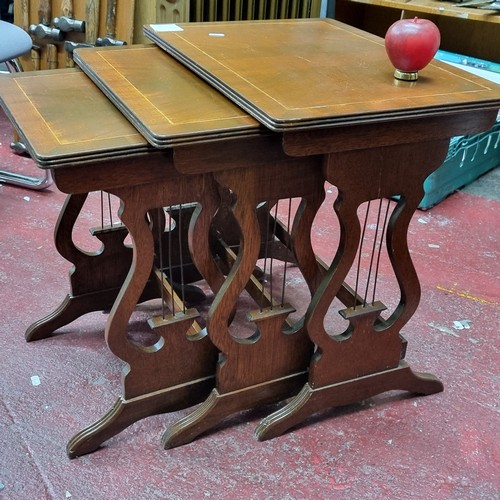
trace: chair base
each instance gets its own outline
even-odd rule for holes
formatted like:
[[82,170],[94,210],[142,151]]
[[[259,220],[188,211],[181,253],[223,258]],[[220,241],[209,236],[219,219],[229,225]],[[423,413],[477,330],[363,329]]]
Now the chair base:
[[3,170],[0,170],[0,183],[4,183],[33,190],[43,190],[49,187],[53,182],[50,172],[50,170],[45,170],[45,175],[39,178],[15,173]]
[[[49,170],[46,170],[44,176],[39,178],[20,174],[4,170],[0,170],[0,183],[3,183],[20,187],[32,190],[43,190],[49,187],[53,183],[51,175]],[[23,70],[19,60],[16,58],[3,61],[9,73],[22,72]],[[15,142],[12,142],[10,146],[13,152],[20,155],[28,153],[25,146],[20,140]]]

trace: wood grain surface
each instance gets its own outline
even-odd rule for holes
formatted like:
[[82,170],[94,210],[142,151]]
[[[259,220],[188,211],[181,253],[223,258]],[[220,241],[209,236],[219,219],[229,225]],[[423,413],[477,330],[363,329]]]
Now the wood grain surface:
[[143,134],[151,144],[157,147],[166,147],[176,144],[206,141],[216,138],[258,134],[260,130],[258,122],[174,59],[155,46],[138,46],[112,47],[75,50],[75,58],[82,69]]
[[212,23],[146,26],[145,33],[156,43],[218,89],[253,116],[273,130],[279,131],[292,129],[386,121],[417,116],[421,114],[441,114],[471,108],[500,107],[500,86],[436,61],[421,71],[418,82],[402,82],[393,78],[393,69],[387,57],[382,39],[330,19],[288,20]]
[[137,151],[144,151],[148,149],[147,142],[88,78],[81,71],[74,69],[63,69],[21,73],[6,75],[0,82],[0,93],[2,106],[24,140],[31,155],[40,166],[55,166],[59,163],[79,162],[102,156],[110,156]]

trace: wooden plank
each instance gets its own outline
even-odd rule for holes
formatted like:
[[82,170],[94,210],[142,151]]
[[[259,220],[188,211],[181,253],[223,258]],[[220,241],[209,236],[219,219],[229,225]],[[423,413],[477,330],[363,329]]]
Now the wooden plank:
[[138,151],[148,152],[148,146],[145,140],[100,91],[81,71],[73,69],[17,73],[5,76],[0,81],[0,93],[5,111],[16,127],[34,160],[41,165],[74,161],[82,161],[89,158],[97,158],[107,155]]
[[460,7],[454,2],[431,0],[411,0],[406,2],[399,0],[349,0],[354,3],[386,7],[403,11],[407,10],[412,12],[430,14],[441,16],[452,17],[460,19],[476,20],[496,24],[500,24],[500,16],[498,16],[498,11],[494,10],[471,8]]

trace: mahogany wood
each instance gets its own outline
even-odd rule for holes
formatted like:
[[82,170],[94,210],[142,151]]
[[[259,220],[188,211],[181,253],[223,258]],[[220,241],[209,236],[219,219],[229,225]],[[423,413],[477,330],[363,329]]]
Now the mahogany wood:
[[209,311],[207,330],[211,340],[222,354],[217,370],[217,383],[209,398],[196,410],[171,426],[165,433],[163,439],[164,446],[169,448],[187,443],[225,418],[245,409],[286,399],[296,393],[306,375],[313,349],[300,319],[285,332],[284,328],[288,315],[294,310],[288,305],[280,305],[259,310],[248,315],[248,320],[254,324],[255,333],[248,339],[242,340],[233,336],[229,320],[240,295],[247,286],[260,254],[261,240],[256,208],[262,200],[302,197],[304,205],[295,221],[291,236],[298,265],[312,293],[320,282],[321,270],[316,260],[310,241],[312,221],[324,198],[323,179],[321,172],[321,158],[313,156],[302,160],[288,160],[274,164],[229,170],[215,173],[215,179],[221,185],[231,190],[237,200],[233,208],[234,216],[241,230],[241,239],[238,257]]
[[[25,335],[27,341],[39,340],[48,336],[61,327],[66,325],[84,314],[94,311],[106,311],[110,310],[126,277],[132,261],[132,248],[123,244],[128,232],[125,226],[98,228],[92,230],[93,234],[102,242],[102,248],[92,253],[83,251],[75,245],[71,237],[76,220],[87,197],[87,193],[75,195],[68,195],[57,222],[54,235],[56,248],[60,255],[73,264],[73,268],[70,272],[70,292],[56,310],[32,324],[27,330]],[[139,300],[141,302],[158,296],[158,289],[154,280],[149,279]]]
[[[403,384],[406,389],[427,394],[442,390],[442,384],[433,377],[408,375],[402,358],[406,348],[399,332],[415,312],[420,298],[420,288],[407,246],[406,233],[411,218],[423,195],[423,180],[444,161],[450,136],[477,132],[491,126],[498,110],[500,87],[437,62],[428,66],[414,85],[395,80],[381,39],[332,20],[181,24],[176,26],[145,26],[145,35],[272,130],[283,132],[283,152],[296,156],[325,155],[324,178],[340,189],[335,208],[341,228],[339,248],[323,280],[315,291],[307,313],[305,326],[316,350],[311,362],[308,382],[301,393],[283,409],[264,420],[257,430],[258,439],[273,437],[318,411],[350,401],[339,383],[355,387],[366,395],[375,395],[391,377],[387,372],[401,367],[405,376],[394,372],[391,384]],[[343,288],[343,283],[353,265],[362,237],[357,211],[362,203],[398,195],[401,199],[392,214],[386,232],[386,246],[400,289],[399,305],[386,321],[379,317],[385,307],[374,300],[374,304],[353,305],[341,313],[350,323],[349,328],[330,337],[325,326],[325,318],[333,300]],[[200,430],[208,408],[195,419],[186,418],[186,429],[191,425]],[[213,393],[206,405],[213,411],[217,396]],[[214,163],[218,153],[210,151],[204,155]],[[220,369],[216,383],[222,387],[225,381]],[[228,172],[215,173],[219,182]],[[266,171],[262,183],[275,174]],[[223,353],[226,347],[214,340]]]
[[279,436],[292,427],[302,423],[310,416],[321,412],[328,408],[332,408],[355,403],[390,390],[404,390],[415,394],[426,395],[443,391],[443,385],[435,376],[425,373],[413,372],[405,361],[401,361],[397,367],[372,374],[357,377],[352,380],[341,382],[313,390],[309,384],[305,384],[298,395],[286,406],[261,421],[256,428],[255,434],[259,441]]
[[215,365],[218,354],[204,331],[199,331],[195,324],[197,316],[194,310],[178,311],[165,317],[153,318],[150,322],[151,329],[160,338],[152,345],[140,345],[127,338],[128,323],[154,268],[154,233],[151,229],[147,217],[148,212],[156,208],[188,201],[199,201],[201,208],[191,226],[193,236],[190,240],[192,253],[199,271],[216,292],[225,279],[217,267],[207,245],[210,223],[219,204],[218,192],[209,174],[188,177],[177,175],[166,176],[153,187],[148,184],[108,190],[122,200],[121,219],[128,229],[133,242],[134,255],[131,267],[110,313],[105,332],[106,342],[112,353],[125,362],[122,378],[123,390],[113,409],[96,422],[74,436],[69,443],[67,450],[70,457],[78,456],[93,451],[103,442],[140,418],[155,414],[191,406],[203,400],[214,384]]
[[[147,142],[79,69],[58,70],[18,73],[4,76],[2,80],[0,98],[6,104],[4,108],[25,144],[30,155],[40,166],[49,168],[88,161],[102,157],[107,158],[119,156],[120,152],[128,155],[149,150]],[[73,99],[76,94],[80,99]]]
[[178,144],[220,139],[226,135],[255,135],[261,133],[262,129],[256,121],[173,59],[164,56],[163,52],[158,47],[138,45],[125,47],[105,47],[92,50],[75,50],[75,59],[86,73],[154,147],[163,148]]
[[[340,244],[331,266],[313,298],[307,314],[306,325],[310,337],[317,347],[317,351],[311,363],[308,382],[298,396],[290,401],[288,405],[263,420],[255,431],[259,440],[274,437],[314,414],[331,407],[352,403],[352,394],[361,391],[366,398],[378,394],[382,386],[394,389],[403,389],[414,393],[429,394],[443,390],[442,384],[434,376],[413,374],[401,360],[404,347],[399,333],[416,311],[420,298],[420,288],[418,278],[410,257],[407,240],[407,227],[423,196],[423,183],[428,174],[441,164],[448,151],[448,139],[436,141],[333,153],[325,167],[325,177],[340,189],[334,206],[341,227]],[[389,222],[386,237],[387,250],[400,288],[399,304],[386,320],[376,321],[385,306],[381,302],[376,302],[349,308],[340,312],[350,323],[350,328],[333,336],[325,330],[325,316],[354,263],[361,240],[361,229],[357,212],[363,202],[380,198],[400,197],[400,201],[392,213]],[[370,164],[371,183],[359,183],[367,164]]]

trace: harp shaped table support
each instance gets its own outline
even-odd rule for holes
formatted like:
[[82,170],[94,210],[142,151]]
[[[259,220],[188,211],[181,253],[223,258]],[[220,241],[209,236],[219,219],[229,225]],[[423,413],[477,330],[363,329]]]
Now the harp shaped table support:
[[[420,298],[420,284],[408,250],[407,233],[410,221],[423,195],[423,182],[429,173],[440,165],[448,150],[448,140],[438,140],[420,144],[393,145],[373,150],[369,148],[331,154],[325,164],[325,178],[338,188],[338,196],[334,206],[341,228],[340,245],[324,280],[316,291],[306,316],[307,333],[318,348],[311,362],[308,381],[297,396],[284,407],[264,419],[258,426],[255,433],[259,440],[272,438],[301,423],[312,415],[333,407],[351,404],[390,390],[403,390],[420,394],[432,394],[443,390],[443,384],[433,375],[413,372],[404,359],[404,347],[400,332],[416,311]],[[385,237],[387,250],[399,287],[400,296],[394,312],[385,320],[379,318],[386,306],[377,300],[339,311],[349,323],[347,330],[331,337],[325,329],[325,317],[346,276],[354,266],[362,235],[358,214],[358,209],[362,203],[389,197],[401,197],[390,217]],[[361,182],[369,175],[373,182]]]
[[[129,320],[147,285],[154,270],[154,235],[147,215],[150,210],[195,200],[200,206],[190,223],[189,238],[193,259],[198,270],[215,292],[221,287],[224,277],[217,267],[207,244],[211,221],[218,207],[219,199],[216,186],[210,173],[187,177],[174,172],[155,182],[155,189],[148,183],[130,187],[108,188],[109,192],[121,199],[121,218],[129,233],[132,240],[133,255],[130,269],[117,296],[110,313],[105,332],[106,342],[112,353],[125,363],[122,378],[122,393],[112,408],[101,418],[75,435],[68,443],[67,451],[70,458],[94,451],[105,441],[138,420],[154,414],[169,412],[192,406],[204,399],[215,384],[215,365],[218,353],[204,332],[200,331],[193,335],[191,329],[198,316],[194,310],[179,311],[164,318],[158,317],[150,319],[150,327],[159,338],[153,345],[139,345],[128,337]],[[60,186],[65,183],[56,175]]]
[[315,257],[310,241],[311,227],[314,217],[324,198],[324,183],[321,171],[321,157],[312,157],[271,162],[246,168],[215,172],[214,177],[220,185],[231,190],[236,200],[233,209],[234,216],[241,230],[241,238],[238,257],[223,286],[215,298],[209,312],[207,326],[209,337],[221,352],[221,358],[217,366],[216,385],[209,396],[195,411],[171,425],[163,436],[163,446],[170,448],[190,442],[202,433],[209,430],[226,418],[240,411],[280,401],[296,394],[306,379],[313,346],[305,332],[302,321],[297,321],[286,333],[288,316],[294,310],[289,304],[275,303],[248,313],[248,321],[254,325],[254,334],[249,338],[243,340],[234,337],[228,320],[251,276],[260,253],[261,242],[257,208],[262,201],[301,197],[302,203],[294,222],[290,237],[297,263],[312,294],[320,283],[322,270]]

